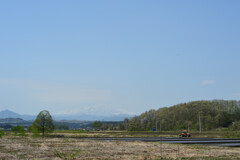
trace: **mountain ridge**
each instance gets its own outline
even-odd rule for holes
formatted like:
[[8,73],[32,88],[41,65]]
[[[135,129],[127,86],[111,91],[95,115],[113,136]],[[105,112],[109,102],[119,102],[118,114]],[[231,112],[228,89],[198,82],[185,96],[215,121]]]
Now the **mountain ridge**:
[[36,116],[28,115],[22,115],[7,109],[6,110],[0,111],[0,119],[11,118],[20,118],[24,120],[33,120],[37,117]]
[[[93,121],[97,120],[106,121],[121,121],[125,118],[129,118],[133,116],[133,115],[124,114],[114,115],[108,115],[110,116],[104,115],[99,115],[87,114],[79,113],[81,114],[76,114],[70,115],[72,114],[67,115],[61,114],[56,115],[52,115],[53,119],[56,120],[80,120]],[[5,110],[0,111],[0,119],[11,118],[20,118],[24,120],[33,120],[38,116],[30,115],[22,115],[14,112],[10,110],[7,109]]]

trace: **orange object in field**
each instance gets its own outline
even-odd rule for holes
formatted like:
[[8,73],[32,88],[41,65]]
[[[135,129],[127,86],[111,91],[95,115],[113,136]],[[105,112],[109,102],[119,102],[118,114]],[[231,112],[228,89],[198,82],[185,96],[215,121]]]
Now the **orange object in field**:
[[183,137],[191,137],[191,134],[186,130],[182,130],[182,133],[178,136]]

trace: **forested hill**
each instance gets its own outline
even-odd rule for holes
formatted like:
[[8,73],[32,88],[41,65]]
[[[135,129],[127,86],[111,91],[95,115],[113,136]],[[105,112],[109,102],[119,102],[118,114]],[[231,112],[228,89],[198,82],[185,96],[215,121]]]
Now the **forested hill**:
[[195,101],[187,103],[178,104],[170,107],[159,108],[158,110],[150,110],[144,113],[139,116],[136,116],[130,119],[125,119],[122,128],[125,128],[127,123],[128,130],[151,130],[152,128],[156,128],[157,123],[157,129],[166,130],[188,129],[188,126],[192,130],[199,130],[199,113],[200,117],[202,126],[202,130],[209,130],[218,128],[223,127],[236,128],[240,121],[240,101],[212,100],[214,101]]

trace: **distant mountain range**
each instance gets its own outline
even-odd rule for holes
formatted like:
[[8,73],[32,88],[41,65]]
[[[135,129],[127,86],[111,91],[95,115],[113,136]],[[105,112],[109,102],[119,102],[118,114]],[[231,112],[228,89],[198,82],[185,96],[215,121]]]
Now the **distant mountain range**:
[[0,119],[11,118],[20,118],[24,120],[33,120],[37,117],[36,116],[28,115],[21,115],[12,111],[8,110],[2,110],[4,111],[0,111]]
[[[112,115],[107,116],[90,114],[86,114],[80,113],[82,114],[78,114],[70,115],[72,114],[64,115],[65,114],[59,115],[52,115],[53,119],[58,121],[63,120],[79,120],[92,121],[96,120],[105,121],[123,121],[125,117],[126,118],[129,118],[133,116],[133,115],[124,114]],[[9,110],[2,110],[4,111],[0,111],[0,119],[11,118],[20,118],[24,120],[33,120],[37,117],[36,116],[30,115],[22,115]]]

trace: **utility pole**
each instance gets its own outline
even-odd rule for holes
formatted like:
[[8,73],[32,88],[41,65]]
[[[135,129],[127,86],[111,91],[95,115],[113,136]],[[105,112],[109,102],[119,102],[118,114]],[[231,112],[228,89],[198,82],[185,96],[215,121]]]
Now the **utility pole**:
[[201,122],[200,111],[199,113],[199,128],[200,126],[199,130],[200,128],[200,134],[202,130]]
[[161,130],[161,120],[160,122],[160,132]]
[[156,133],[157,131],[157,119],[156,121]]
[[128,131],[127,120],[126,121],[126,131]]

